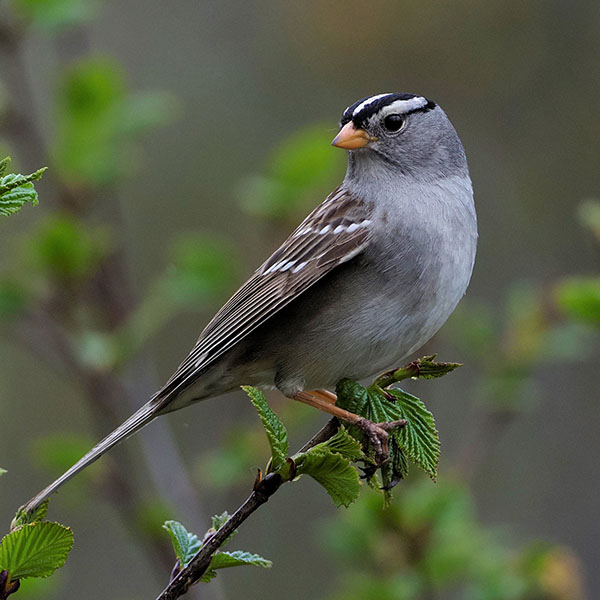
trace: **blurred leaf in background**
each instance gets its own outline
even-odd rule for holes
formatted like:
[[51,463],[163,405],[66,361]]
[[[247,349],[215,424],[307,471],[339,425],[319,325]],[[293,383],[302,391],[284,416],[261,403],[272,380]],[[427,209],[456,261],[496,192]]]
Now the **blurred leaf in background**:
[[[595,336],[593,331],[572,321],[561,319],[555,306],[548,302],[549,292],[540,285],[530,281],[513,282],[504,294],[504,311],[494,310],[489,306],[467,299],[457,308],[442,333],[458,349],[458,353],[472,366],[478,365],[479,370],[474,397],[482,404],[504,410],[520,412],[531,407],[536,400],[538,383],[535,377],[536,369],[546,364],[557,364],[562,361],[577,361],[593,347]],[[582,302],[581,296],[577,294],[575,302]],[[557,289],[559,294],[563,284],[559,282]]]
[[68,68],[62,77],[57,93],[57,116],[58,130],[54,158],[55,167],[70,187],[92,188],[114,184],[126,174],[130,174],[138,166],[139,150],[134,141],[141,135],[157,125],[169,122],[176,111],[176,103],[170,95],[163,92],[143,92],[132,94],[127,89],[123,68],[116,62],[106,57],[88,57],[79,61]]
[[51,33],[90,21],[95,15],[102,0],[13,0],[17,14],[41,29]]
[[89,226],[71,215],[55,213],[41,221],[27,239],[25,243],[28,271],[36,273],[47,279],[63,285],[68,281],[74,282],[81,281],[91,276],[112,249],[114,244],[110,229],[106,226]]
[[[39,436],[30,443],[30,454],[33,464],[44,471],[46,478],[56,478],[86,453],[93,444],[93,437],[69,431],[60,432]],[[81,506],[85,501],[86,496],[90,491],[90,486],[102,481],[108,470],[107,463],[101,461],[74,479],[71,485],[69,494],[64,496],[70,506]]]
[[595,237],[598,244],[600,244],[600,200],[589,198],[581,202],[578,209],[578,216],[582,225],[590,230]]
[[558,305],[565,315],[571,318],[596,327],[600,327],[600,277],[571,277],[565,279],[558,284],[555,292]]
[[196,234],[179,235],[173,243],[169,251],[171,266],[166,275],[167,279],[163,284],[165,291],[170,295],[173,302],[182,307],[206,304],[220,298],[227,293],[239,276],[237,268],[238,261],[233,248],[224,241],[206,236],[202,237]]
[[520,549],[501,532],[490,529],[478,522],[470,493],[464,484],[448,479],[435,485],[422,479],[406,481],[402,492],[388,510],[382,511],[379,497],[373,493],[364,492],[359,500],[325,527],[325,538],[330,555],[337,559],[339,565],[334,571],[340,589],[330,597],[336,600],[356,600],[366,598],[403,599],[410,600],[429,598],[464,598],[474,600],[578,600],[584,598],[579,562],[565,549],[549,544],[532,543]]
[[345,166],[345,157],[331,148],[331,141],[335,134],[329,123],[302,129],[288,137],[272,152],[268,160],[263,174],[250,177],[241,181],[238,188],[241,205],[248,214],[264,220],[279,223],[294,223],[326,195],[342,179]]
[[0,323],[4,320],[13,319],[23,311],[27,303],[28,296],[25,287],[18,282],[7,276],[0,275]]
[[188,234],[183,234],[174,241],[168,252],[170,262],[166,269],[158,274],[140,302],[123,325],[116,333],[115,347],[117,351],[119,364],[131,357],[172,318],[181,311],[188,310],[198,311],[217,302],[222,301],[238,277],[234,250],[230,245],[213,237]]

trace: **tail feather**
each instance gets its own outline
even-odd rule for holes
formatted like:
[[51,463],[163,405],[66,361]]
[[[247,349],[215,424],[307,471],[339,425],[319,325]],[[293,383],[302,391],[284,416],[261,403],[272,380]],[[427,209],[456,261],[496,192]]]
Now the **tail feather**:
[[122,424],[102,440],[62,475],[52,483],[36,495],[20,508],[27,513],[35,511],[39,506],[65,483],[85,468],[94,462],[109,450],[123,440],[127,438],[153,420],[157,415],[157,404],[151,400],[137,411]]

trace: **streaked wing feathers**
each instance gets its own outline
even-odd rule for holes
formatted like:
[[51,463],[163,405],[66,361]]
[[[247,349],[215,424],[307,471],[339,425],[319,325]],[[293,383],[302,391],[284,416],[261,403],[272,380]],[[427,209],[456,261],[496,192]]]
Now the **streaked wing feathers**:
[[367,244],[370,230],[369,208],[358,202],[345,190],[338,188],[320,205],[316,208],[218,312],[201,334],[195,346],[158,395],[164,398],[173,392],[190,385],[203,369],[338,265],[346,262],[363,250]]

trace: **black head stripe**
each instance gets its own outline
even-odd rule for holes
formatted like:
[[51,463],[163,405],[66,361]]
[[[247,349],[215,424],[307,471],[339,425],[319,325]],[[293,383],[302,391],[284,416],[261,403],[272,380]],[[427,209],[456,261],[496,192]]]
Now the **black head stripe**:
[[[399,100],[406,101],[417,98],[421,98],[421,96],[407,93],[392,93],[375,96],[369,96],[361,99],[352,104],[344,111],[340,124],[344,127],[351,119],[356,127],[363,127],[369,119],[383,108]],[[425,99],[427,103],[409,110],[403,112],[403,114],[410,114],[416,112],[424,112],[435,108],[436,104],[429,100]]]

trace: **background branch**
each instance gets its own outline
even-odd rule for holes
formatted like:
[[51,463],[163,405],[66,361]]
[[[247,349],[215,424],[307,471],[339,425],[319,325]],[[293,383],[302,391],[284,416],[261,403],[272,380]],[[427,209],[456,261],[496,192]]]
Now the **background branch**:
[[[154,391],[151,365],[144,359],[144,369],[125,363],[124,376],[111,366],[103,368],[88,363],[74,343],[84,331],[78,319],[81,313],[93,314],[96,322],[108,332],[115,331],[139,305],[123,247],[112,250],[102,261],[88,284],[92,289],[86,290],[68,281],[52,281],[46,297],[31,301],[28,308],[6,330],[10,337],[46,363],[54,370],[75,381],[91,410],[94,436],[103,436],[121,423],[126,412],[142,404]],[[0,61],[3,81],[7,93],[0,123],[0,131],[14,146],[19,162],[26,167],[52,164],[52,156],[42,128],[36,117],[35,97],[25,53],[28,24],[16,18],[7,7],[3,7],[0,16]],[[140,547],[158,572],[172,564],[168,540],[149,532],[138,513],[147,503],[147,496],[130,475],[135,471],[130,447],[120,449],[119,465],[107,460],[98,491],[113,505],[126,529],[141,542]],[[168,482],[177,473],[177,494],[171,494],[172,487],[157,484],[157,490],[172,508],[194,522],[200,522],[199,511],[201,504],[179,455],[166,421],[156,425],[162,446],[168,450],[156,461],[156,454],[142,442],[142,456],[154,482]],[[51,168],[44,180],[44,205],[53,205],[74,222],[83,224],[92,214],[92,208],[101,204],[110,208],[113,223],[120,229],[120,210],[115,187],[96,188],[79,184],[74,186],[55,168]],[[62,72],[69,68],[74,55],[83,57],[90,51],[86,26],[79,26],[54,38],[57,59]],[[209,593],[212,598],[222,598],[221,586],[218,582]],[[134,394],[126,380],[136,378]],[[149,394],[140,398],[142,391]]]

